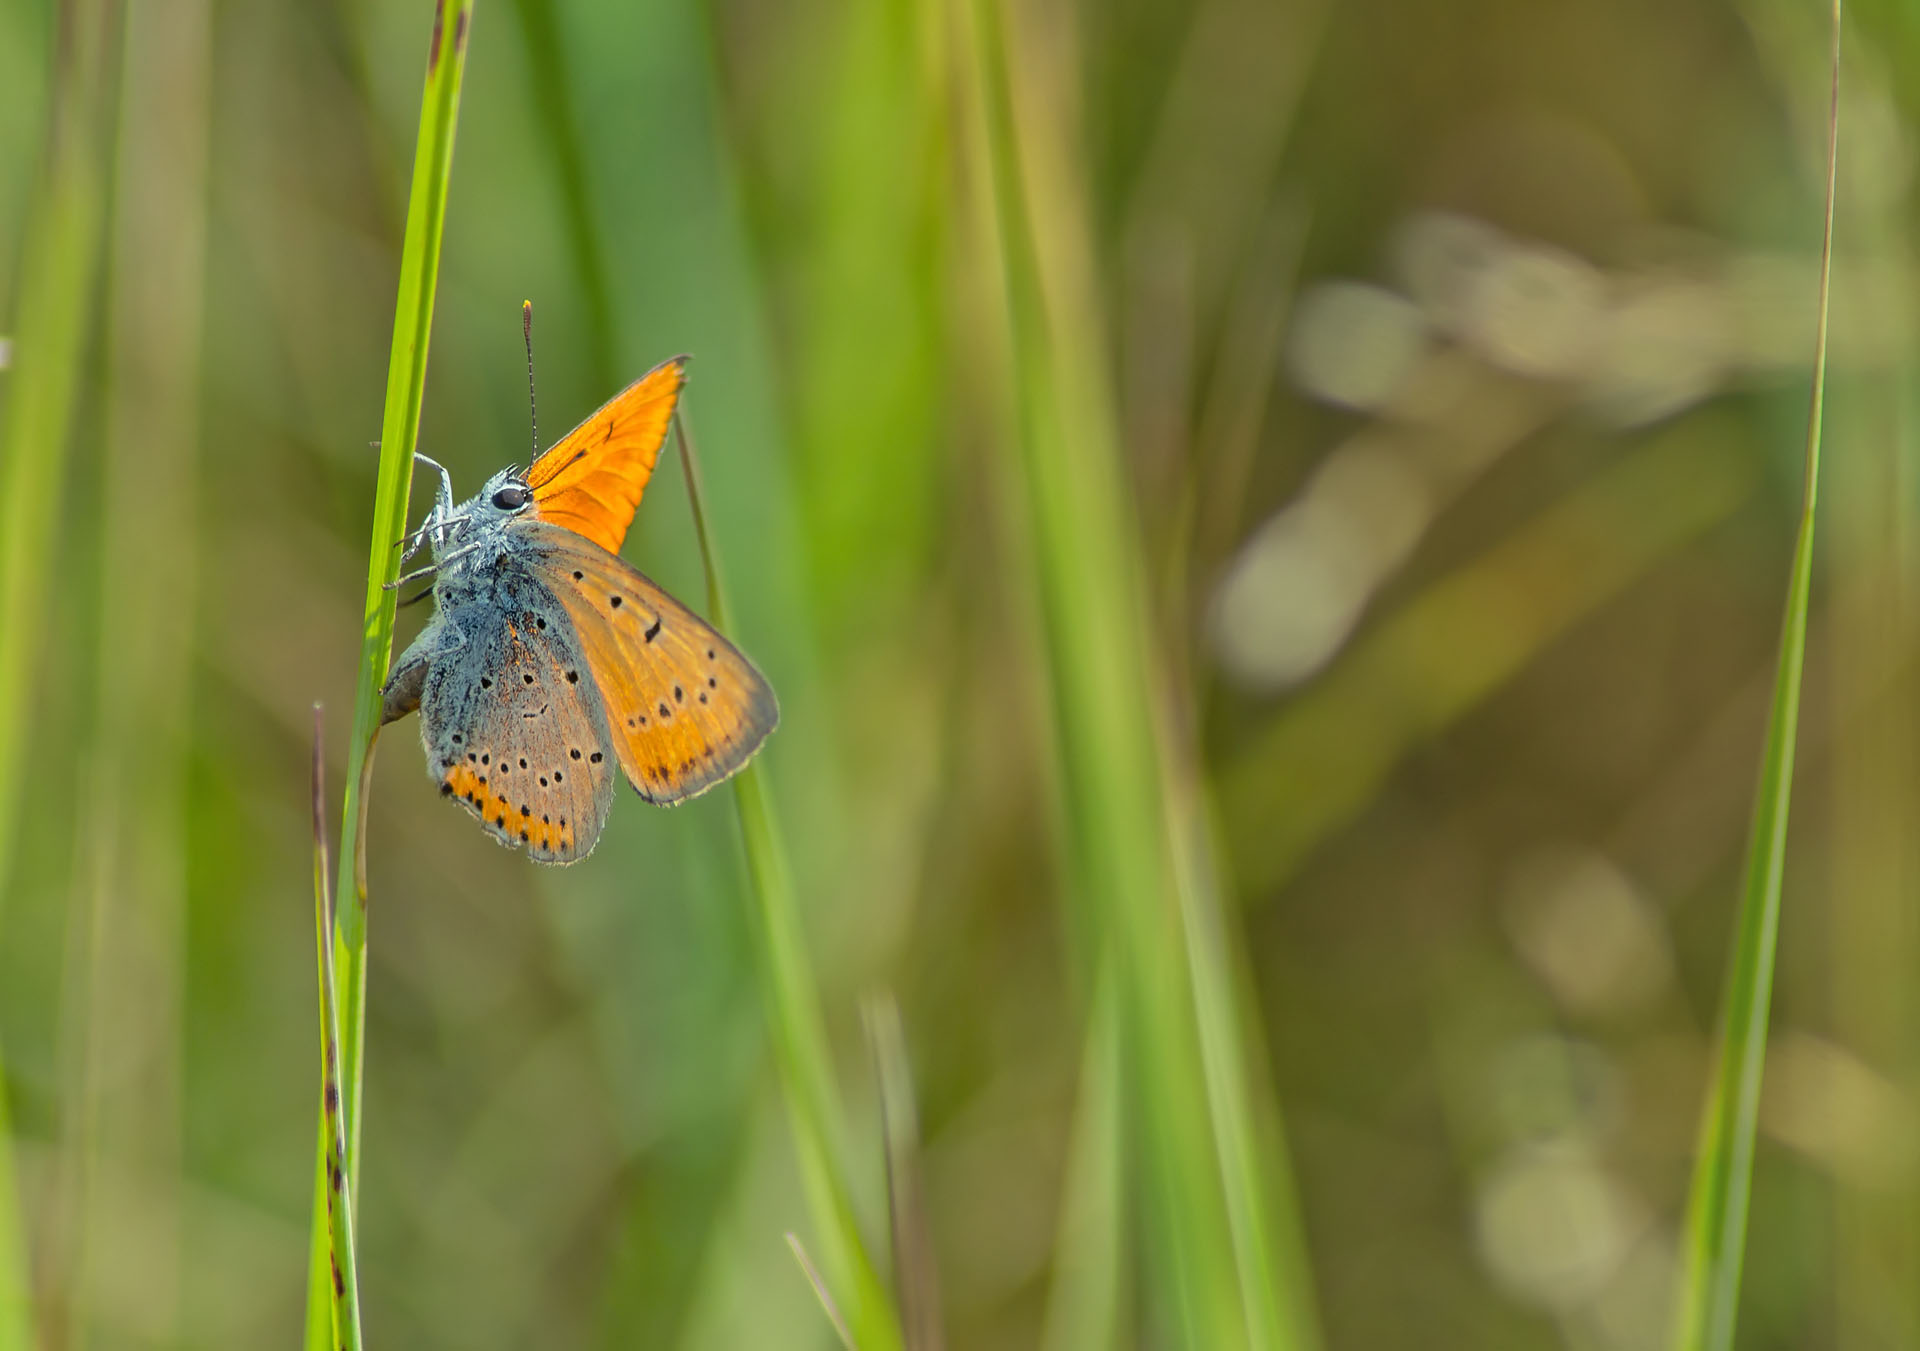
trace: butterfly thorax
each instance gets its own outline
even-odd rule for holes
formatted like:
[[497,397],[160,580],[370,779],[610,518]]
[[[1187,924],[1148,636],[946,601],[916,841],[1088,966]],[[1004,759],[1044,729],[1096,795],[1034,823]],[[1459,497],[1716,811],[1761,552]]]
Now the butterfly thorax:
[[500,556],[512,549],[512,529],[516,522],[539,519],[540,513],[533,496],[517,468],[511,467],[496,472],[476,495],[455,506],[444,482],[437,500],[422,527],[422,535],[431,548],[436,572],[435,593],[443,596],[448,588],[465,588],[496,572]]

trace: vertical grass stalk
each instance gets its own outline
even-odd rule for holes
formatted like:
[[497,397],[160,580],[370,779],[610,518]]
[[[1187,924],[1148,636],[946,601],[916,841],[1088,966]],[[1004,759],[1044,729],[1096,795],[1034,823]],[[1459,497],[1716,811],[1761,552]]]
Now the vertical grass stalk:
[[[750,764],[732,779],[755,907],[752,926],[756,964],[776,1064],[788,1105],[803,1183],[825,1269],[825,1283],[859,1351],[894,1351],[902,1345],[899,1320],[859,1232],[845,1160],[845,1115],[835,1087],[829,1042],[802,934],[797,901],[775,811],[757,766]],[[727,607],[717,554],[708,526],[697,462],[683,410],[676,422],[676,435],[708,589],[709,618],[717,629],[727,632]]]
[[1805,452],[1803,502],[1790,570],[1776,679],[1752,820],[1716,1069],[1705,1110],[1689,1199],[1674,1345],[1677,1351],[1730,1351],[1739,1301],[1757,1122],[1775,961],[1811,578],[1826,364],[1837,160],[1841,25],[1841,0],[1833,0],[1825,199],[1814,360]]
[[863,1018],[874,1059],[886,1165],[889,1224],[894,1283],[906,1351],[942,1351],[945,1345],[937,1272],[921,1167],[918,1110],[899,1005],[890,997],[874,996],[863,1005]]
[[1313,1292],[1277,1101],[1269,1081],[1254,1068],[1265,1063],[1250,984],[1230,945],[1211,835],[1199,790],[1177,771],[1168,774],[1169,824],[1193,990],[1197,1034],[1245,1317],[1253,1347],[1309,1349],[1319,1344]]
[[0,1351],[32,1351],[29,1275],[20,1234],[17,1191],[14,1182],[11,1152],[11,1124],[5,1093],[0,1091]]
[[362,1345],[355,1246],[353,1236],[352,1187],[346,1176],[346,1138],[339,1091],[341,1022],[336,979],[333,933],[336,894],[328,860],[322,708],[314,705],[311,781],[316,932],[320,1026],[322,1105],[327,1191],[331,1345],[343,1351],[359,1351]]
[[579,90],[566,61],[557,8],[546,0],[515,0],[515,10],[531,74],[530,93],[543,144],[557,178],[566,238],[585,310],[587,337],[585,347],[592,390],[619,389],[624,383],[616,362],[615,288],[610,279],[601,233],[595,222],[587,161],[572,102]]
[[[21,254],[4,423],[0,428],[6,458],[0,468],[0,618],[13,636],[42,633],[53,530],[59,519],[70,436],[99,268],[106,158],[103,147],[112,70],[109,5],[77,0],[59,7],[48,153],[36,187]],[[35,642],[0,643],[0,883],[11,874],[21,759],[30,719]]]
[[1174,808],[1180,799],[1149,631],[1144,566],[1120,458],[1091,293],[1083,212],[1069,191],[1071,153],[1055,124],[1070,78],[1013,44],[999,0],[975,0],[969,27],[979,161],[990,201],[1019,425],[1016,498],[1025,500],[1035,594],[1044,635],[1073,884],[1115,999],[1127,1146],[1145,1190],[1140,1213],[1155,1324],[1148,1337],[1181,1345],[1273,1351],[1302,1344],[1298,1318],[1284,1315],[1273,1292],[1303,1289],[1305,1283],[1274,1268],[1281,1253],[1269,1192],[1253,1161],[1255,1130],[1224,937],[1192,848],[1183,848]]
[[[20,259],[20,290],[13,316],[9,380],[0,446],[0,622],[12,640],[0,643],[0,927],[16,841],[20,777],[33,700],[35,637],[43,634],[54,524],[59,521],[74,412],[99,267],[106,159],[103,144],[113,81],[112,6],[95,0],[72,0],[57,10],[48,146],[29,212]],[[0,1351],[25,1351],[32,1344],[28,1273],[19,1225],[5,1087],[4,1048],[0,1048]]]
[[[422,403],[448,187],[473,0],[436,0],[402,252],[384,412],[363,626],[337,866],[336,905],[333,927],[342,1021],[340,1093],[349,1194],[357,1184],[365,1004],[367,895],[364,862],[365,791],[378,724],[380,691],[391,657],[396,595],[387,585],[399,575],[398,541],[405,532],[413,457]],[[309,1349],[326,1345],[314,1339],[327,1321],[316,1315],[330,1304],[329,1237],[324,1213],[326,1125],[323,1120],[317,1157],[307,1325]]]
[[786,1241],[804,1278],[812,1289],[840,1345],[847,1351],[859,1351],[829,1289],[798,1236],[788,1231]]
[[1051,1277],[1040,1345],[1042,1351],[1097,1351],[1132,1344],[1122,1336],[1125,1292],[1123,1255],[1131,1221],[1125,1201],[1121,1134],[1124,1117],[1117,1013],[1110,972],[1103,970],[1096,978],[1089,1008],[1053,1250]]
[[156,1344],[178,1343],[181,1308],[182,1047],[191,691],[198,542],[196,500],[207,221],[212,17],[210,0],[181,0],[163,9],[134,5],[123,12],[111,221],[106,226],[102,400],[105,434],[97,486],[99,576],[92,725],[79,757],[86,770],[80,809],[88,831],[68,913],[72,962],[62,1038],[72,1065],[63,1128],[63,1251],[53,1249],[42,1287],[53,1293],[77,1342],[100,1333],[113,1236],[125,1220],[107,1178],[138,1178],[146,1190],[143,1327]]

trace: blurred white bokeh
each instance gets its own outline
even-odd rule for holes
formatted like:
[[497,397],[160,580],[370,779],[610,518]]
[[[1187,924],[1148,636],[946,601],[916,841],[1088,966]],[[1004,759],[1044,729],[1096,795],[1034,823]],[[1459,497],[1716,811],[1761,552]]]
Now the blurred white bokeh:
[[1640,1201],[1603,1167],[1589,1143],[1577,1136],[1522,1147],[1508,1153],[1480,1183],[1476,1200],[1476,1240],[1482,1260],[1497,1282],[1517,1299],[1549,1310],[1568,1311],[1599,1297],[1619,1271],[1633,1245],[1649,1227],[1649,1219]]
[[1608,857],[1592,851],[1567,847],[1545,847],[1527,854],[1511,868],[1506,885],[1505,917],[1516,949],[1563,1008],[1589,1018],[1620,1018],[1644,1011],[1671,988],[1675,967],[1664,916]]

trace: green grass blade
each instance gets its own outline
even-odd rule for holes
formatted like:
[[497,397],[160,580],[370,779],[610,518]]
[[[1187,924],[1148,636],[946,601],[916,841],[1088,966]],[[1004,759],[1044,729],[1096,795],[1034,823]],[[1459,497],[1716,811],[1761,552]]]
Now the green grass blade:
[[154,1189],[146,1216],[144,1325],[155,1344],[179,1343],[183,1246],[175,1191],[164,1184],[182,1169],[184,987],[195,581],[199,543],[196,512],[206,242],[212,16],[208,0],[186,0],[163,11],[138,5],[124,12],[111,176],[114,214],[104,230],[100,394],[105,433],[95,481],[76,515],[98,513],[93,715],[77,760],[87,767],[81,813],[89,828],[67,912],[72,963],[61,1024],[69,1102],[62,1114],[62,1244],[50,1246],[40,1288],[77,1346],[111,1328],[112,1237],[122,1225],[113,1179],[138,1178]]
[[361,778],[378,729],[379,695],[390,662],[397,596],[387,585],[398,577],[400,556],[395,543],[405,533],[413,457],[423,399],[439,261],[472,0],[440,0],[436,6],[402,253],[381,435],[379,465],[364,614],[363,638],[347,771],[347,811],[342,823],[342,851],[337,863],[342,892],[353,881],[355,903],[343,907],[337,917],[338,936],[350,953],[364,944],[366,917],[363,877],[359,877]]
[[[341,1015],[341,1103],[349,1188],[357,1183],[366,978],[366,886],[362,863],[364,795],[378,723],[380,690],[390,661],[397,595],[386,586],[397,577],[400,558],[395,542],[403,536],[408,508],[412,463],[422,405],[441,244],[462,81],[473,9],[472,0],[438,0],[434,12],[406,226],[403,242],[382,429],[363,628],[337,868],[336,895],[348,898],[336,908],[334,929]],[[330,1302],[329,1238],[323,1212],[315,1211],[310,1249],[308,1346],[320,1324],[314,1310]]]
[[1053,1246],[1053,1266],[1041,1341],[1042,1351],[1096,1351],[1131,1344],[1121,1337],[1125,1269],[1124,1256],[1129,1230],[1122,1175],[1124,1105],[1122,1101],[1119,1040],[1112,974],[1104,969],[1095,977],[1068,1146],[1065,1178]]
[[28,1272],[18,1226],[18,1199],[12,1164],[10,1116],[4,1092],[0,1092],[0,1351],[32,1351]]
[[328,857],[325,794],[323,722],[322,708],[315,704],[311,770],[317,967],[318,977],[326,1194],[330,1286],[329,1316],[330,1344],[344,1351],[358,1351],[362,1344],[351,1188],[346,1175],[346,1136],[340,1106],[340,1012],[335,970],[333,932],[335,891]]
[[[60,514],[72,423],[99,268],[106,164],[103,142],[112,77],[110,6],[79,0],[61,7],[48,146],[20,252],[20,292],[12,323],[11,360],[0,444],[0,624],[17,636],[43,633],[53,532]],[[33,705],[37,643],[0,642],[0,925],[13,862],[21,772]],[[5,1087],[4,1048],[0,1048],[0,1351],[27,1351],[32,1344],[29,1272],[20,1232]]]
[[946,1345],[936,1264],[921,1166],[918,1109],[902,1017],[893,998],[876,996],[864,1002],[863,1017],[874,1060],[886,1164],[889,1224],[894,1285],[906,1351],[943,1351]]
[[592,389],[615,390],[624,384],[616,359],[615,288],[610,282],[604,243],[593,214],[587,156],[571,99],[577,89],[566,64],[557,9],[546,0],[515,0],[515,11],[532,76],[530,95],[545,147],[552,156],[568,249],[575,267],[586,314],[586,352]]
[[332,1149],[329,1139],[330,1132],[323,1111],[316,1146],[315,1174],[311,1209],[310,1270],[303,1345],[306,1351],[329,1351],[333,1342],[332,1233],[328,1217],[331,1192],[329,1164]]
[[[21,251],[20,293],[12,327],[12,367],[0,440],[6,455],[0,470],[0,619],[14,635],[42,631],[52,533],[58,520],[74,410],[99,268],[106,161],[102,145],[109,80],[109,5],[74,2],[63,7],[49,145]],[[21,763],[32,703],[34,643],[16,641],[0,645],[0,883],[10,876]]]
[[821,1307],[841,1346],[847,1351],[859,1351],[841,1315],[831,1293],[796,1234],[788,1233],[786,1237],[789,1248]]
[[[807,958],[790,870],[775,811],[758,768],[750,764],[732,779],[756,911],[753,925],[756,965],[777,1067],[789,1108],[803,1184],[825,1269],[825,1285],[859,1351],[889,1351],[902,1345],[899,1320],[859,1232],[845,1162],[845,1115],[834,1082],[832,1061],[816,983]],[[675,427],[707,584],[710,620],[724,633],[727,628],[724,586],[704,507],[697,462],[682,412]]]
[[1753,816],[1717,1065],[1705,1111],[1689,1199],[1675,1340],[1676,1351],[1727,1351],[1732,1346],[1739,1301],[1761,1085],[1767,1044],[1811,578],[1826,362],[1837,156],[1841,25],[1839,0],[1834,0],[1831,13],[1831,78],[1825,203],[1815,354],[1806,445],[1803,504],[1791,566],[1773,699]]
[[1197,790],[1170,781],[1170,822],[1193,989],[1197,1030],[1244,1309],[1252,1346],[1307,1351],[1319,1344],[1312,1286],[1275,1092],[1254,1066],[1264,1063],[1249,978],[1237,965],[1228,937],[1225,907],[1213,863],[1216,856]]
[[1046,137],[1044,109],[1064,97],[1032,63],[1015,68],[1014,35],[997,0],[976,0],[970,29],[981,160],[993,206],[1019,420],[1017,496],[1026,503],[1035,593],[1044,633],[1074,889],[1114,981],[1124,1101],[1145,1193],[1140,1215],[1159,1338],[1185,1345],[1271,1351],[1303,1344],[1303,1313],[1284,1314],[1274,1291],[1304,1290],[1305,1281],[1275,1269],[1281,1248],[1269,1188],[1258,1176],[1251,1094],[1218,908],[1178,827],[1179,784],[1162,734],[1164,702],[1154,664],[1143,563],[1120,460],[1091,295],[1080,214],[1056,170],[1072,153]]

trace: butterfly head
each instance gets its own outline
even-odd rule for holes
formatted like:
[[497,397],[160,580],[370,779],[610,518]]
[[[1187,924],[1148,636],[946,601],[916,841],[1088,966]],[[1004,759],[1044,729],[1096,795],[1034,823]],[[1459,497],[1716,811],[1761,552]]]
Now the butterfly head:
[[536,513],[534,496],[521,470],[513,465],[497,472],[489,478],[478,493],[460,508],[459,514],[480,527],[503,525],[514,518]]
[[437,569],[452,562],[480,554],[519,517],[538,518],[539,513],[533,492],[519,468],[511,466],[492,475],[477,494],[452,508],[438,503],[414,538],[431,544]]

